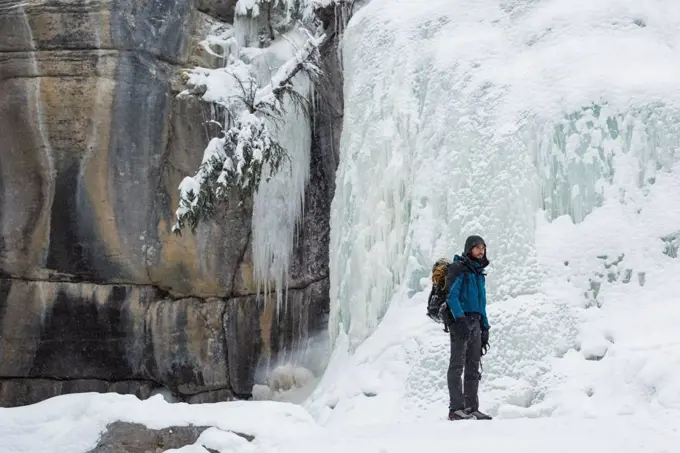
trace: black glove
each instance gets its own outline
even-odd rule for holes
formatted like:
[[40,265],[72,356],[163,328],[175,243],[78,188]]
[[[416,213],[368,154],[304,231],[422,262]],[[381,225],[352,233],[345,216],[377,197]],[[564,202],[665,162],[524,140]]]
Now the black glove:
[[454,333],[458,338],[463,339],[467,337],[470,331],[468,327],[466,318],[463,316],[455,319],[452,325],[452,330],[453,328]]
[[483,328],[481,332],[481,356],[485,355],[488,351],[489,347],[489,329],[485,328]]

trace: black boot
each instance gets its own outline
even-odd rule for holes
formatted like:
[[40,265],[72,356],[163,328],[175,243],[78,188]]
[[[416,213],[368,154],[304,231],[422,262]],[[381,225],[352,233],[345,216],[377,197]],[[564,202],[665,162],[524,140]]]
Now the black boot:
[[474,420],[475,418],[474,416],[469,413],[465,410],[460,409],[453,411],[449,411],[448,419],[452,421],[459,420]]
[[465,413],[470,416],[477,420],[492,420],[492,417],[488,415],[477,410],[465,409]]

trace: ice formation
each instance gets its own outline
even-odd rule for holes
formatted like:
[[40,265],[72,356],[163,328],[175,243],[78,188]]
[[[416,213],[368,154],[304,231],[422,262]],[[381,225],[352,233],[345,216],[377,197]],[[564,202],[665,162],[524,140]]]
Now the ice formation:
[[[248,47],[249,38],[239,32],[250,28],[259,20],[254,10],[241,11],[237,9],[234,27],[215,27],[212,34],[200,44],[212,54],[224,57],[225,67],[219,69],[197,68],[188,72],[186,82],[188,87],[180,96],[199,91],[203,100],[224,107],[237,116],[235,125],[226,134],[237,144],[232,157],[227,156],[222,149],[226,139],[222,137],[212,139],[204,153],[202,165],[196,175],[186,177],[178,188],[185,199],[189,192],[196,194],[210,168],[203,165],[215,159],[224,164],[217,180],[218,184],[247,186],[252,179],[252,174],[247,170],[242,147],[245,142],[253,149],[252,160],[262,162],[264,176],[270,176],[269,166],[263,153],[269,148],[270,132],[288,155],[273,178],[261,180],[254,198],[252,236],[253,270],[258,287],[267,294],[274,290],[278,307],[285,300],[290,256],[293,250],[295,231],[301,218],[310,163],[311,125],[308,113],[286,96],[280,101],[274,94],[289,78],[295,92],[309,100],[312,95],[311,83],[301,66],[308,72],[318,71],[309,56],[316,52],[325,35],[313,36],[303,28],[290,30],[277,38],[264,48]],[[197,203],[197,199],[187,201],[183,199],[177,211],[178,218]],[[243,95],[255,92],[250,110],[245,108]],[[281,111],[283,117],[272,120],[266,114]],[[265,112],[259,116],[252,113],[252,109]],[[287,6],[286,1],[273,3]]]
[[668,2],[604,1],[446,1],[372,0],[351,19],[344,42],[345,112],[340,164],[331,220],[331,337],[336,347],[328,370],[307,406],[324,421],[345,420],[342,415],[381,412],[399,420],[445,411],[448,338],[424,316],[430,266],[438,258],[460,252],[467,234],[481,234],[487,241],[492,262],[488,279],[493,349],[484,361],[483,404],[495,414],[508,417],[576,412],[626,413],[635,405],[679,408],[677,354],[680,350],[671,326],[680,321],[680,314],[672,306],[680,292],[673,275],[680,271],[677,254],[680,232],[680,81],[679,44],[680,6]]
[[[255,278],[267,286],[272,282],[277,293],[277,301],[280,305],[285,298],[284,290],[288,277],[289,263],[295,240],[295,230],[300,220],[304,207],[304,194],[309,175],[311,143],[311,121],[302,111],[293,106],[289,99],[283,102],[287,113],[285,122],[278,127],[276,136],[291,158],[291,165],[283,165],[275,177],[268,182],[262,182],[256,195],[253,214],[253,257]],[[254,64],[259,70],[264,82],[268,81],[273,75],[269,68],[277,68],[295,56],[296,51],[305,43],[306,35],[297,32],[290,35],[287,40],[282,39],[273,43],[261,59],[255,60]],[[303,96],[311,96],[311,87],[309,81],[302,73],[294,78],[296,90]]]

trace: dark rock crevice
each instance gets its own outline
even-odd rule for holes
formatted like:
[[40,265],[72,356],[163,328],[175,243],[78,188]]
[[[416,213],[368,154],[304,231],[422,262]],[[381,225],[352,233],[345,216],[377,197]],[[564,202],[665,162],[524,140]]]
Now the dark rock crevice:
[[250,395],[234,393],[230,386],[215,387],[190,393],[182,393],[157,380],[145,379],[125,379],[109,380],[96,377],[83,376],[76,378],[66,378],[55,376],[37,376],[0,376],[0,399],[3,403],[0,407],[10,407],[36,403],[48,397],[64,394],[88,392],[114,392],[124,394],[133,394],[141,399],[147,399],[154,393],[164,391],[169,393],[174,401],[187,402],[192,404],[219,401],[228,401],[238,399],[248,399]]
[[[43,54],[40,56],[46,56],[52,53],[58,53],[62,56],[66,56],[70,53],[81,54],[84,52],[92,52],[96,53],[100,51],[105,52],[118,53],[122,54],[127,53],[138,54],[157,61],[162,62],[175,67],[186,67],[186,61],[168,58],[162,55],[157,54],[143,49],[131,48],[103,47],[94,47],[88,46],[79,48],[57,49],[52,48],[44,49],[37,48],[33,49],[22,49],[0,50],[0,57],[5,54],[7,55],[18,54]],[[40,75],[36,75],[32,77],[40,77]],[[79,75],[73,75],[75,78]],[[79,77],[83,77],[82,73]]]
[[0,407],[13,407],[36,403],[58,395],[88,392],[114,392],[122,394],[132,394],[141,399],[149,398],[153,392],[163,388],[158,383],[146,380],[107,381],[100,379],[59,379],[39,377],[0,377]]
[[289,290],[305,290],[319,283],[329,279],[329,275],[323,275],[319,277],[310,281],[306,281],[297,285],[291,285],[287,286],[288,291]]
[[197,9],[198,11],[208,15],[217,20],[231,24],[233,24],[235,15],[235,6],[238,0],[197,0]]
[[124,378],[113,380],[109,380],[98,377],[80,376],[77,378],[73,378],[45,375],[23,376],[4,375],[0,377],[0,382],[5,381],[33,381],[37,380],[55,382],[66,382],[89,381],[98,382],[109,385],[120,383],[132,383],[145,384],[160,388],[165,388],[161,383],[154,380],[144,379]]
[[[79,284],[92,285],[106,287],[131,287],[143,289],[150,289],[155,291],[159,300],[163,300],[169,302],[187,299],[193,299],[204,300],[212,298],[220,298],[225,299],[237,297],[263,296],[263,292],[235,292],[225,295],[216,294],[212,295],[185,294],[173,295],[170,291],[170,289],[154,283],[139,283],[128,281],[119,281],[111,282],[81,278],[74,276],[71,278],[64,278],[63,274],[60,278],[48,279],[24,277],[15,276],[4,272],[0,269],[0,284],[4,280],[8,282],[15,281],[29,283]],[[312,286],[329,278],[327,274],[315,278],[294,284],[289,285],[284,289],[291,290],[304,290]]]

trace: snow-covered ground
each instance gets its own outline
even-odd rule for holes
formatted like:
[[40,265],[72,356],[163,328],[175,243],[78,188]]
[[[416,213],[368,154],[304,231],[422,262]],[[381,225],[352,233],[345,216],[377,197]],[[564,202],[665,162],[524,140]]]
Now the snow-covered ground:
[[[567,417],[462,422],[454,423],[442,420],[322,427],[302,407],[290,403],[270,402],[242,402],[196,405],[166,403],[160,395],[142,402],[131,396],[108,394],[81,394],[57,397],[28,407],[0,410],[0,452],[5,453],[73,453],[86,452],[95,446],[100,433],[108,423],[118,420],[144,424],[153,429],[180,425],[213,426],[201,434],[196,443],[179,449],[167,449],[165,453],[207,453],[207,448],[222,453],[316,453],[320,452],[387,453],[409,453],[415,451],[481,450],[532,453],[546,452],[623,453],[643,451],[653,453],[675,453],[680,443],[680,418],[670,412],[664,417],[653,417],[645,413],[624,416],[595,418]],[[235,433],[255,436],[251,443]]]
[[[139,421],[153,428],[189,423],[216,426],[197,443],[221,452],[346,452],[396,453],[440,449],[485,449],[512,452],[677,452],[680,448],[680,258],[680,34],[680,3],[660,0],[371,0],[350,21],[343,44],[346,112],[336,193],[332,208],[330,337],[334,346],[327,370],[310,396],[300,405],[268,401],[206,405],[167,404],[160,396],[141,402],[130,396],[102,395],[63,396],[25,408],[0,409],[0,452],[86,452],[108,421]],[[425,315],[430,266],[438,258],[458,254],[468,233],[485,237],[492,265],[488,276],[492,349],[482,362],[481,409],[495,416],[493,422],[445,422],[447,408],[446,372],[449,351],[447,335]],[[252,444],[225,432],[231,430],[256,435]],[[205,452],[199,444],[182,451]]]

